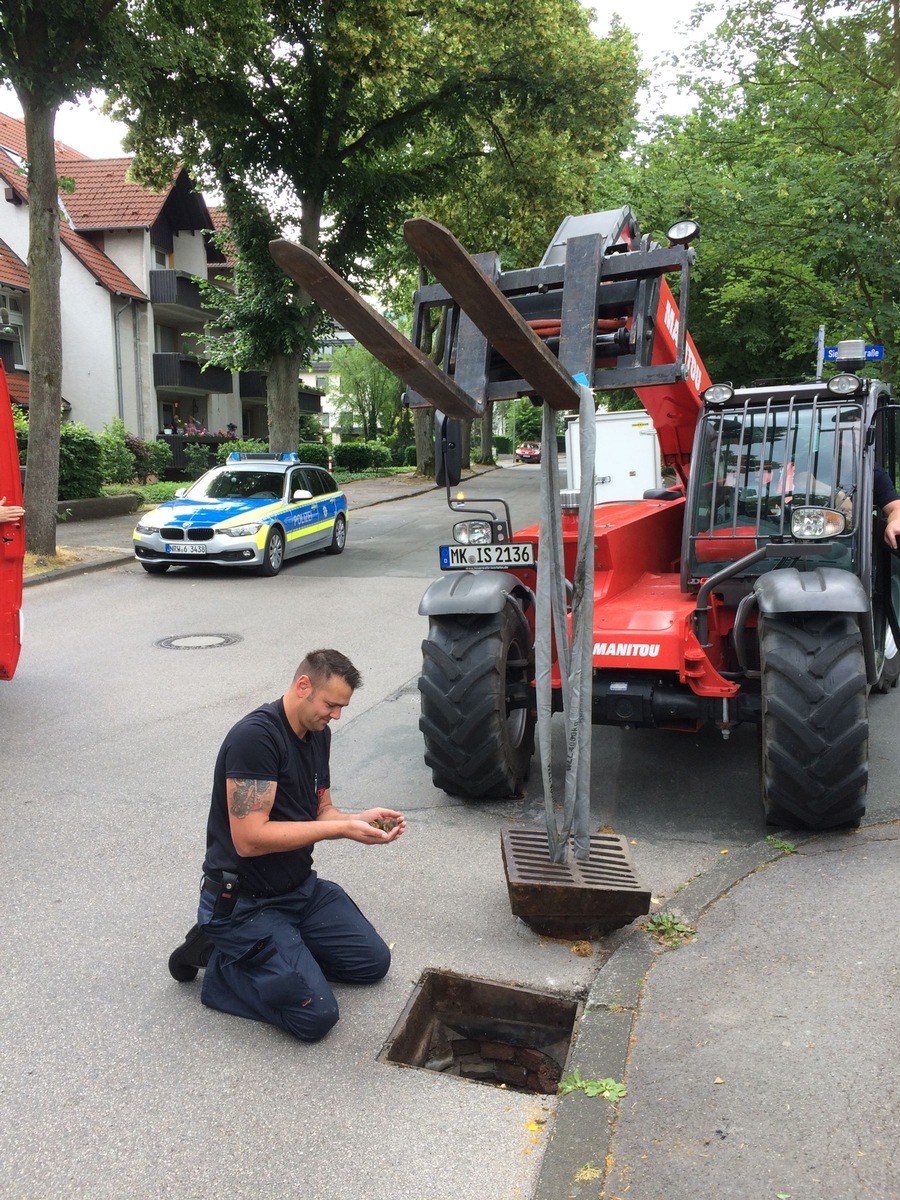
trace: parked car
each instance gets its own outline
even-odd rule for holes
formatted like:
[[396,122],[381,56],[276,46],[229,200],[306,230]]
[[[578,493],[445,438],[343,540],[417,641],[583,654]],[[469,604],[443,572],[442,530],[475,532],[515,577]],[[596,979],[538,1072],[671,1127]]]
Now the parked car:
[[347,499],[329,472],[320,467],[300,462],[298,454],[236,453],[230,454],[225,464],[211,469],[188,488],[180,489],[175,500],[165,503],[140,518],[133,535],[135,556],[147,573],[163,573],[173,565],[213,564],[252,568],[267,576],[277,575],[286,559],[317,550],[339,555],[345,547],[347,523]]
[[514,457],[515,461],[519,462],[540,463],[541,457],[541,448],[539,444],[531,442],[527,442],[518,446],[515,452]]

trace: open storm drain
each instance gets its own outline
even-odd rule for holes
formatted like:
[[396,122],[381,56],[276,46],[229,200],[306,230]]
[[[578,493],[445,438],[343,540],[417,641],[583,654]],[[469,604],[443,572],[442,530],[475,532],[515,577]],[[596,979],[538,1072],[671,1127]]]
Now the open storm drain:
[[530,1093],[555,1094],[566,1065],[575,1026],[582,1007],[579,1001],[430,969],[421,978],[378,1058],[382,1061],[444,1073],[465,1079]]
[[218,648],[233,645],[243,640],[239,635],[211,633],[176,635],[159,640],[155,643],[158,647],[175,650],[206,649]]

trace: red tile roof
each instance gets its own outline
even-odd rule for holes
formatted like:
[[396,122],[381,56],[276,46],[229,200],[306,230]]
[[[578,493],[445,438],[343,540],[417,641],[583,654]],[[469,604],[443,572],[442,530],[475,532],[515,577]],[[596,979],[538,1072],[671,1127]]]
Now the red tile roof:
[[[20,119],[15,118],[0,112],[0,147],[7,149],[22,158],[27,158],[27,152],[24,122]],[[87,156],[62,142],[56,141],[56,157],[67,161],[87,159]]]
[[0,239],[0,285],[10,286],[25,290],[29,289],[29,279],[26,265],[10,248],[7,244]]
[[[60,239],[102,286],[111,292],[143,300],[147,299],[146,294],[139,288],[101,251],[85,238],[76,233],[65,221],[60,221]],[[0,150],[0,177],[27,201],[28,194],[26,182],[12,159]]]
[[73,179],[75,184],[75,192],[62,194],[62,202],[75,228],[84,231],[118,228],[150,227],[156,221],[171,189],[155,191],[126,179],[132,161],[130,157],[67,162],[60,169],[60,173]]
[[111,292],[146,301],[148,296],[139,288],[101,251],[85,238],[75,232],[61,220],[60,227],[61,242],[70,249],[99,283]]
[[[222,264],[234,267],[236,260],[235,253],[230,246],[224,250],[210,241],[209,256],[208,260],[210,265],[218,265]],[[212,230],[218,233],[228,230],[228,219],[226,209],[221,206],[208,206],[208,212],[212,222]]]
[[30,385],[30,376],[28,372],[13,371],[7,373],[6,378],[11,402],[26,407],[29,403]]

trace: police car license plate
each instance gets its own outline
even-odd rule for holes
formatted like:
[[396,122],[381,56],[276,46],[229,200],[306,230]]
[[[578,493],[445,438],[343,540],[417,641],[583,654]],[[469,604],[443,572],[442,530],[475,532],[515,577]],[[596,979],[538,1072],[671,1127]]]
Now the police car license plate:
[[508,568],[535,565],[533,543],[528,543],[509,543],[497,545],[466,546],[457,544],[439,546],[441,570],[462,570],[475,567],[486,568]]
[[165,543],[165,550],[167,554],[190,555],[205,555],[207,551],[205,545],[196,543]]

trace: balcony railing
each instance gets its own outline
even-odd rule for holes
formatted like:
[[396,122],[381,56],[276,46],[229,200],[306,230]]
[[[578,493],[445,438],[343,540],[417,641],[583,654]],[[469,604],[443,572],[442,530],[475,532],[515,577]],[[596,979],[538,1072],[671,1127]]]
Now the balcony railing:
[[180,353],[153,353],[153,373],[154,385],[157,391],[179,392],[192,394],[231,393],[233,389],[231,372],[216,366],[207,366],[203,368],[201,361],[194,357]]
[[166,306],[184,310],[194,319],[204,319],[207,314],[203,309],[200,289],[195,279],[188,273],[171,269],[156,269],[149,272],[149,292],[151,302],[157,306]]

